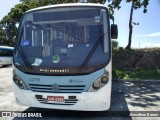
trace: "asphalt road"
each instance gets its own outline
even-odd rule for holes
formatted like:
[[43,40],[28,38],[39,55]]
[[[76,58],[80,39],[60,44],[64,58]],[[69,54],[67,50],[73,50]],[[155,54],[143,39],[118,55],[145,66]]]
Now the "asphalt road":
[[[111,108],[107,111],[101,112],[92,112],[76,111],[72,111],[58,110],[34,108],[24,106],[20,106],[15,103],[14,96],[12,88],[12,67],[10,66],[6,67],[0,68],[0,111],[13,111],[28,112],[32,111],[33,112],[42,112],[47,111],[46,114],[47,115],[43,114],[42,118],[35,118],[41,120],[46,118],[47,117],[47,119],[69,119],[75,120],[73,119],[98,120],[105,119],[118,120],[132,120],[130,119],[139,120],[160,120],[160,82],[148,82],[144,81],[138,82],[131,82],[117,81],[113,81],[112,88]],[[18,120],[23,118],[17,117],[12,118],[10,117],[0,117],[0,119],[4,120],[9,119]],[[48,116],[48,115],[52,113],[53,118],[49,117]],[[141,117],[144,115],[149,115],[146,117]],[[125,117],[122,116],[126,116],[126,114],[131,116]],[[158,117],[154,117],[152,116],[157,116],[158,114]],[[34,118],[29,118],[32,119]]]

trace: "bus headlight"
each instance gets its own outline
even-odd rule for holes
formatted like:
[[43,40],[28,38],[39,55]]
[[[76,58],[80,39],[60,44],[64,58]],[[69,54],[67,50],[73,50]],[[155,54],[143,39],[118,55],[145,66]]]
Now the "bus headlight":
[[107,84],[109,80],[109,72],[107,71],[105,71],[104,75],[103,75],[94,81],[94,82],[90,87],[88,91],[89,92],[96,92],[97,91]]
[[14,74],[13,79],[14,83],[21,89],[25,89],[26,91],[27,88],[23,81],[19,76],[15,75]]
[[109,76],[109,72],[105,70],[104,74],[108,77]]
[[99,89],[100,85],[99,81],[95,81],[93,84],[93,88],[95,89]]
[[13,78],[14,81],[17,82],[18,82],[19,77],[16,75],[14,75]]
[[101,76],[101,82],[105,84],[106,83],[108,82],[108,77],[107,76],[103,76],[102,78]]
[[20,87],[24,86],[24,84],[22,80],[18,80],[18,84]]

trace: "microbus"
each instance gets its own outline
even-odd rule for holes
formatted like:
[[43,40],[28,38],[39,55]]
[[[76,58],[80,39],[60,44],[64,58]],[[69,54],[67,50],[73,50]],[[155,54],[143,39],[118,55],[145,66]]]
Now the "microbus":
[[62,109],[69,110],[92,111],[102,111],[110,109],[111,96],[112,72],[111,37],[116,40],[118,32],[116,24],[110,24],[110,16],[106,7],[100,4],[82,3],[72,3],[70,4],[63,4],[46,6],[33,9],[26,12],[23,16],[20,23],[15,43],[13,62],[13,86],[16,102],[21,105],[41,108]]
[[12,64],[13,52],[13,47],[4,46],[0,46],[0,67],[7,65],[11,65]]

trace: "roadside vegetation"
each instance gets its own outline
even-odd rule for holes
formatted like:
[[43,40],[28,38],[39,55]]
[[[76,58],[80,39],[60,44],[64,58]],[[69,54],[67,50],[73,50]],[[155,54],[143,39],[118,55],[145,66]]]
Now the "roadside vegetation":
[[160,80],[160,74],[157,70],[153,69],[147,69],[133,70],[117,69],[113,69],[112,74],[113,79],[119,80],[123,80],[121,79],[126,80]]
[[113,79],[120,80],[156,80],[160,80],[160,62],[158,62],[160,58],[160,48],[150,48],[134,49],[130,49],[130,50],[122,48],[121,46],[119,49],[118,44],[118,42],[116,41],[112,41],[112,62],[113,60],[112,67],[113,67],[112,74]]
[[[158,66],[153,62],[149,58],[142,55],[145,52],[158,51],[159,54],[160,52],[160,48],[140,49],[131,49],[131,43],[133,28],[134,25],[139,25],[139,23],[135,23],[132,19],[133,19],[133,14],[134,10],[136,10],[142,7],[144,11],[142,12],[146,13],[147,11],[147,7],[149,4],[149,0],[126,0],[126,3],[131,3],[132,5],[131,6],[129,22],[129,31],[128,44],[126,47],[126,49],[122,48],[118,48],[118,44],[117,40],[112,42],[112,46],[113,64],[115,63],[122,64],[118,62],[123,60],[126,59],[125,63],[129,63],[124,67],[114,67],[114,64],[113,67],[113,79],[160,79],[160,73],[157,71],[160,69],[160,65],[158,63]],[[1,21],[0,19],[0,44],[3,45],[13,46],[17,30],[17,26],[19,23],[22,16],[26,11],[37,7],[55,4],[77,2],[80,0],[61,0],[57,1],[53,0],[19,0],[22,2],[21,3],[14,6],[6,16],[5,15]],[[135,68],[137,64],[137,61],[140,60],[143,62],[141,58],[141,57],[147,59],[153,66],[154,67],[149,69],[139,68]],[[114,14],[114,10],[116,9],[120,9],[122,0],[112,0],[108,5],[109,10],[110,14]],[[93,0],[88,0],[88,2],[95,3],[100,3],[104,4],[106,0]],[[135,60],[137,60],[135,63],[131,64],[130,63],[132,60],[132,56],[135,59],[134,55],[135,55],[140,58]],[[107,0],[107,1],[111,1],[109,0]]]

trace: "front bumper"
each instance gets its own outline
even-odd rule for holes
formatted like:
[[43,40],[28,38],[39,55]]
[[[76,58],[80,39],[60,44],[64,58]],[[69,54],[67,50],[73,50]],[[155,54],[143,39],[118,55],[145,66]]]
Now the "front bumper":
[[[96,92],[91,92],[73,93],[48,93],[38,92],[34,92],[30,90],[26,90],[20,89],[13,81],[13,86],[15,98],[17,103],[21,105],[33,107],[46,108],[56,109],[71,110],[89,111],[102,111],[107,110],[110,108],[111,90],[111,81],[102,88]],[[38,101],[38,100],[35,96],[37,95],[41,95],[44,97],[42,98],[47,98],[47,96],[64,96],[64,99],[67,100],[69,99],[69,96],[76,96],[76,102],[71,101],[72,104],[64,103],[50,102]]]

